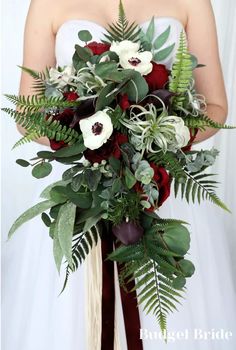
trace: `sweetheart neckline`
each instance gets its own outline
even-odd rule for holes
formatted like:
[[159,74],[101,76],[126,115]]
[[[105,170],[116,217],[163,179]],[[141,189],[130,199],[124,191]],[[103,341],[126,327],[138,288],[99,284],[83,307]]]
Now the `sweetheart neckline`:
[[[104,27],[98,23],[94,21],[85,19],[69,19],[65,21],[58,27],[57,33],[56,31],[55,37],[57,38],[58,34],[65,25],[71,22],[88,22],[94,24],[104,30],[105,30],[105,27]],[[182,22],[178,19],[174,17],[170,16],[154,16],[154,20],[158,20],[169,19],[173,20],[180,24],[183,29],[185,30],[185,28]],[[149,20],[144,21],[139,24],[137,24],[141,27],[149,22],[150,22],[151,19]]]

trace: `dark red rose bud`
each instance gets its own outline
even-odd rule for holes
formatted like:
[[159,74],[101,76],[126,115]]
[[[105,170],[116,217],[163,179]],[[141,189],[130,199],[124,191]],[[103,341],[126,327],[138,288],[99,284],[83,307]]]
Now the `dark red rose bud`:
[[114,235],[125,245],[134,244],[140,240],[143,235],[144,231],[144,229],[133,222],[125,222],[125,221],[120,224],[115,226],[113,226],[112,230]]
[[100,55],[110,50],[110,45],[108,44],[100,43],[96,42],[92,42],[88,44],[85,47],[89,48],[93,53],[95,55]]
[[124,111],[130,107],[130,103],[128,97],[128,95],[126,94],[122,95],[121,95],[120,99],[119,104],[122,110]]
[[48,140],[50,141],[50,145],[51,149],[56,151],[62,148],[67,146],[67,144],[63,141]]
[[144,76],[145,79],[148,84],[150,91],[153,91],[159,89],[163,89],[168,80],[168,76],[169,74],[167,69],[166,69],[165,65],[162,64],[158,64],[154,62],[152,62],[153,66],[153,68],[151,72],[148,75]]
[[78,99],[79,97],[79,95],[75,92],[66,92],[63,94],[67,101],[74,101]]

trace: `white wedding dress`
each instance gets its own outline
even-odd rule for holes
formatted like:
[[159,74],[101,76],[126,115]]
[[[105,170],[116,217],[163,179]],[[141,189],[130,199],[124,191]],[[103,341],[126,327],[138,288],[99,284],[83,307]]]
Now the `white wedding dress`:
[[[94,350],[86,348],[85,294],[84,289],[84,269],[83,265],[70,279],[67,288],[62,295],[58,298],[63,282],[63,276],[59,277],[54,264],[52,249],[52,241],[48,235],[47,229],[41,222],[40,217],[23,226],[8,243],[4,243],[3,254],[4,261],[3,270],[3,350]],[[173,196],[164,204],[159,213],[161,217],[183,219],[191,224],[191,243],[190,258],[196,266],[196,271],[193,277],[188,280],[186,298],[178,308],[179,312],[170,315],[168,321],[168,331],[173,333],[167,344],[154,336],[159,334],[159,328],[153,315],[146,316],[140,309],[142,331],[149,330],[149,339],[144,339],[144,350],[162,350],[166,349],[185,350],[232,350],[236,348],[236,312],[235,293],[232,282],[232,273],[223,225],[220,219],[222,211],[210,203],[203,203],[201,207],[176,200]],[[74,44],[79,42],[77,34],[79,30],[87,29],[92,33],[94,41],[100,41],[105,28],[93,22],[85,20],[69,20],[60,27],[56,39],[56,53],[57,63],[62,66],[71,62],[71,58],[74,51]],[[176,42],[176,49],[180,33],[183,27],[179,21],[171,17],[155,18],[156,36],[162,32],[171,24],[171,33],[166,45]],[[39,195],[42,188],[51,182],[58,180],[62,171],[62,165],[56,164],[53,174],[44,180],[38,182],[37,195]],[[214,332],[222,330],[220,339],[216,340],[211,339],[205,340],[195,339],[194,334],[199,328],[203,332],[211,332],[208,337],[214,337]],[[170,68],[175,52],[163,63]],[[185,332],[185,338],[173,340],[178,336],[177,332]],[[125,340],[121,335],[121,350],[126,350]],[[232,337],[228,334],[229,340],[224,339],[226,332],[234,333]],[[144,22],[141,27],[147,28],[149,22]],[[120,322],[121,334],[125,333]],[[37,147],[42,150],[42,145]]]

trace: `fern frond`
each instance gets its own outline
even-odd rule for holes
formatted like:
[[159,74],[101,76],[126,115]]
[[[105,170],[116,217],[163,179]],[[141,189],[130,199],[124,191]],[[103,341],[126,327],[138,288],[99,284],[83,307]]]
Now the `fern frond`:
[[215,175],[213,174],[203,174],[199,175],[199,173],[195,174],[185,171],[187,177],[187,181],[181,182],[176,178],[174,184],[175,194],[176,198],[178,194],[181,190],[181,197],[186,199],[189,204],[191,199],[194,204],[197,198],[199,205],[202,200],[208,200],[212,202],[226,211],[230,212],[226,204],[222,202],[215,192],[217,182],[212,180],[208,180],[208,177]]
[[59,97],[52,97],[48,98],[39,96],[38,95],[26,96],[19,96],[7,94],[5,94],[5,97],[11,102],[18,107],[24,112],[36,112],[42,109],[48,109],[53,108],[64,109],[66,108],[78,106],[78,102],[74,101],[68,101],[63,99]]
[[45,136],[50,139],[54,139],[57,141],[62,141],[72,144],[80,140],[81,136],[78,132],[73,129],[61,125],[59,121],[55,120],[51,117],[47,120],[45,119],[45,115],[40,112],[30,113],[32,112],[27,112],[27,113],[8,108],[1,109],[8,114],[14,119],[16,123],[25,128],[28,132],[30,136],[20,140],[19,144],[32,141],[33,132],[37,138]]
[[182,31],[180,37],[180,41],[179,46],[174,63],[172,68],[170,81],[169,86],[169,90],[173,93],[178,94],[173,97],[173,104],[174,108],[183,107],[184,103],[186,99],[186,93],[189,88],[193,76],[192,67],[192,62],[190,53],[188,52],[187,45],[186,37],[184,31]]
[[107,34],[103,34],[108,41],[110,43],[114,41],[118,41],[119,42],[125,40],[129,40],[134,42],[138,42],[139,40],[140,30],[141,30],[138,25],[134,22],[130,24],[126,16],[124,8],[124,7],[121,0],[119,6],[119,16],[118,21],[110,25],[109,24],[107,30],[106,28]]
[[172,152],[167,152],[164,154],[158,153],[148,154],[148,159],[158,165],[160,165],[164,167],[173,177],[178,178],[184,178],[186,177],[185,172],[178,160]]
[[216,122],[207,116],[201,115],[203,116],[193,117],[188,117],[184,118],[185,125],[189,127],[190,128],[197,128],[200,130],[204,131],[206,128],[207,127],[211,127],[217,129],[235,129],[236,127],[223,124]]
[[31,76],[34,80],[34,81],[32,86],[37,95],[43,96],[45,91],[45,82],[46,80],[49,76],[49,70],[50,69],[46,68],[45,72],[38,72],[32,69],[22,66],[17,66],[20,68],[25,72]]
[[71,266],[70,267],[68,263],[66,269],[66,274],[64,284],[61,293],[65,290],[70,274],[78,269],[79,265],[82,264],[93,247],[95,245],[97,245],[98,241],[100,238],[100,234],[99,230],[97,226],[93,226],[91,229],[85,232],[81,232],[76,235],[73,239],[72,244],[72,255],[73,265]]

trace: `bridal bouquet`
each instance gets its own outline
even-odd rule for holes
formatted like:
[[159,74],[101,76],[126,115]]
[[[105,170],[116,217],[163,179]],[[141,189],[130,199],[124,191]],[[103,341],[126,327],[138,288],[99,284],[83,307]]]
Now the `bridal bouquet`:
[[159,37],[154,36],[154,18],[150,22],[146,32],[134,23],[130,25],[120,2],[119,21],[108,26],[103,42],[93,42],[90,31],[82,30],[77,35],[84,45],[75,45],[73,64],[63,67],[50,68],[40,73],[25,67],[20,67],[34,78],[35,96],[5,96],[19,108],[15,109],[3,108],[17,123],[26,129],[26,135],[15,145],[21,145],[45,135],[50,141],[51,151],[41,151],[29,162],[22,159],[17,160],[18,164],[24,167],[32,166],[32,175],[39,179],[51,174],[54,162],[63,163],[65,170],[58,182],[49,185],[41,194],[42,201],[22,214],[11,227],[9,237],[24,223],[40,214],[52,238],[56,266],[60,272],[62,261],[66,262],[66,282],[70,273],[76,270],[103,236],[103,230],[108,230],[116,245],[107,258],[120,264],[119,282],[127,289],[126,283],[133,280],[137,283],[133,289],[138,291],[138,303],[143,304],[147,313],[152,312],[156,317],[163,332],[166,328],[167,313],[174,311],[185,290],[186,279],[194,274],[194,264],[185,258],[190,246],[190,235],[186,222],[172,218],[166,219],[159,216],[158,210],[168,198],[172,187],[175,193],[190,202],[209,200],[226,210],[228,209],[215,193],[216,183],[206,169],[213,164],[218,154],[216,149],[196,151],[190,149],[198,130],[209,128],[231,128],[214,121],[207,116],[204,96],[198,95],[195,90],[193,71],[201,68],[194,56],[189,53],[184,30],[181,34],[172,69],[168,70],[165,65],[159,63],[173,53],[175,43],[165,46],[171,31],[170,25]]

